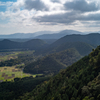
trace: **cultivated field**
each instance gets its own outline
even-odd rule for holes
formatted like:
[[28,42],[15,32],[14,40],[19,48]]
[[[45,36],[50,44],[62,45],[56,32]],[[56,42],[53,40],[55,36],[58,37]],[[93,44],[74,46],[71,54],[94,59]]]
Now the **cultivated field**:
[[20,52],[0,52],[0,61],[4,61],[12,59],[16,59],[18,54],[22,53]]
[[[23,74],[24,63],[20,63],[22,64],[17,64],[14,66],[8,66],[10,67],[6,66],[2,67],[0,65],[0,82],[5,81],[13,81],[15,77],[16,78],[20,78],[34,76],[32,77],[40,76],[42,75],[35,75],[24,73]],[[33,52],[35,51],[18,51],[16,52],[0,52],[0,62],[12,59],[14,59],[18,58],[18,55],[24,55],[27,56],[23,58],[25,58],[29,55],[33,55]],[[22,66],[21,68],[19,67]]]
[[36,77],[36,75],[34,75],[23,73],[22,69],[19,69],[15,67],[0,67],[0,80],[3,81],[7,81],[5,80],[9,81],[13,80],[13,79],[18,77],[19,78],[27,77],[31,76]]

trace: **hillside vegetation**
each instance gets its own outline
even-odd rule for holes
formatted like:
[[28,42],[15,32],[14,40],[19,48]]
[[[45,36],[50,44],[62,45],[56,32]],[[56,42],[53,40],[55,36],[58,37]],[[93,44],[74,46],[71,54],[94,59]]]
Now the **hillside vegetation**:
[[100,34],[98,33],[93,33],[84,35],[77,34],[67,35],[59,39],[50,45],[49,44],[48,48],[46,48],[42,51],[37,53],[48,54],[56,52],[59,52],[63,50],[69,49],[70,48],[74,48],[83,56],[85,56],[89,54],[93,48],[96,48],[100,43],[100,39],[99,41],[100,37]]
[[61,70],[59,69],[64,69],[68,66],[72,64],[81,58],[81,56],[76,49],[70,49],[66,50],[56,53],[46,56],[32,63],[30,63],[30,64],[25,66],[24,71],[24,72],[28,73],[37,74],[48,74],[53,73],[51,74],[57,73]]
[[99,100],[100,96],[100,92],[98,88],[99,88],[99,75],[98,77],[100,70],[100,46],[98,46],[98,47],[87,56],[86,56],[78,61],[79,62],[74,63],[73,65],[68,67],[64,70],[63,70],[58,74],[54,77],[42,84],[37,86],[33,91],[26,96],[21,97],[21,100]]
[[26,50],[30,49],[35,50],[42,48],[46,45],[46,44],[47,43],[42,40],[38,39],[34,39],[24,42],[17,42],[6,39],[5,39],[1,41],[0,42],[0,50],[10,49],[11,51],[12,49],[19,50]]
[[48,48],[43,51],[44,54],[48,54],[62,51],[68,49],[73,48],[77,50],[81,56],[83,56],[87,55],[91,52],[94,47],[95,49],[95,46],[93,45],[87,44],[89,43],[79,42],[63,42],[62,44],[58,42],[57,44],[54,43],[49,46]]

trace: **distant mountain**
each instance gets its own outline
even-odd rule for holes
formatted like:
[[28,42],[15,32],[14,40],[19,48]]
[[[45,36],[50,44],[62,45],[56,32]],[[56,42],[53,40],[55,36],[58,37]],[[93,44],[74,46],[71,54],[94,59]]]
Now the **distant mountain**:
[[100,44],[100,34],[98,33],[90,33],[92,34],[83,35],[77,34],[67,35],[61,38],[54,43],[56,45],[60,43],[60,44],[68,42],[83,42],[91,44],[98,45]]
[[7,39],[3,39],[5,40],[0,41],[0,49],[22,49],[22,43],[11,41]]
[[44,41],[39,39],[33,39],[31,40],[30,40],[26,42],[23,43],[23,48],[31,49],[36,50],[40,48],[42,48],[46,46],[48,44]]
[[7,35],[0,35],[0,39],[26,39],[31,38],[31,39],[39,35],[44,34],[50,34],[55,32],[52,31],[38,31],[40,32],[28,33],[18,33]]
[[3,49],[29,49],[36,50],[44,47],[45,45],[46,47],[46,42],[42,41],[44,40],[37,39],[33,39],[26,42],[17,42],[11,41],[7,39],[3,39],[5,40],[0,41],[0,47],[1,51]]
[[58,33],[48,34],[46,34],[40,35],[34,38],[43,39],[58,39],[64,36],[74,34],[84,34],[82,32],[71,30],[64,30]]
[[62,52],[52,54],[44,57],[40,59],[39,60],[32,63],[26,66],[25,65],[24,71],[25,73],[40,74],[51,74],[58,73],[60,69],[64,69],[68,66],[79,60],[81,57],[81,56],[78,52],[77,50],[73,49],[67,49],[69,50],[60,51]]
[[91,52],[92,49],[96,47],[96,46],[100,44],[100,34],[98,33],[92,33],[90,34],[85,35],[75,34],[71,35],[67,35],[59,39],[50,45],[49,46],[49,47],[44,50],[43,49],[43,53],[48,53],[48,54],[52,53],[57,52],[71,48],[75,48],[80,54],[84,56]]

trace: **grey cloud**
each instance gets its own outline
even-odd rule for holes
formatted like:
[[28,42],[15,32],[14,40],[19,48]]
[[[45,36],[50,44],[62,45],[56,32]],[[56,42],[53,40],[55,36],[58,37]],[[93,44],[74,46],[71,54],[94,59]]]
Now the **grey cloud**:
[[17,13],[16,12],[20,9],[15,8],[14,7],[13,12]]
[[86,16],[85,15],[81,15],[77,18],[78,20],[87,21],[100,21],[100,13],[96,14],[90,14]]
[[66,9],[70,9],[83,12],[87,12],[94,11],[98,10],[98,8],[94,2],[93,4],[93,2],[88,4],[86,1],[87,0],[75,0],[71,2],[66,2],[64,5]]
[[36,21],[41,23],[42,22],[47,22],[51,24],[59,24],[57,23],[66,24],[74,24],[72,23],[78,20],[79,21],[100,21],[100,14],[90,14],[86,16],[81,14],[80,12],[73,11],[71,12],[62,14],[48,15],[35,18],[34,18]]
[[25,3],[25,9],[32,10],[30,9],[43,10],[48,10],[48,9],[45,4],[41,1],[39,0],[26,0]]
[[42,22],[46,23],[44,22],[54,25],[55,23],[55,25],[59,23],[69,25],[69,24],[73,24],[74,22],[78,20],[78,21],[82,22],[83,20],[83,22],[88,21],[100,21],[100,16],[99,12],[98,14],[93,14],[93,13],[86,15],[88,16],[84,15],[85,12],[89,12],[98,10],[98,9],[95,4],[96,3],[92,3],[88,4],[85,0],[76,0],[72,2],[65,2],[67,3],[63,6],[67,7],[65,8],[70,10],[72,11],[68,12],[61,14],[63,13],[59,14],[50,15],[40,16],[32,19],[35,19],[36,21],[41,23]]
[[60,3],[60,1],[58,0],[51,0],[51,2],[53,2],[56,3],[54,2]]
[[52,24],[55,24],[53,23],[57,24],[58,23],[69,24],[73,23],[78,15],[76,14],[78,13],[72,12],[68,13],[62,14],[51,15],[48,15],[40,17],[35,18],[37,22],[48,22]]

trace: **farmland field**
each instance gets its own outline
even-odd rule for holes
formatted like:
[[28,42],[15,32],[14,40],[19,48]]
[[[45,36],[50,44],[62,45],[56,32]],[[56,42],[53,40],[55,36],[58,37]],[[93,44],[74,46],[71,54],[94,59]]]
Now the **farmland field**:
[[[13,81],[15,77],[16,78],[20,78],[34,76],[32,77],[40,76],[42,75],[35,75],[24,73],[23,74],[23,69],[25,65],[24,62],[20,62],[22,63],[16,64],[13,66],[0,66],[0,82],[5,81]],[[17,58],[20,59],[18,58],[20,55],[21,59],[25,59],[25,62],[29,60],[29,58],[27,58],[29,55],[30,58],[33,57],[33,52],[35,51],[18,51],[14,52],[0,52],[0,62],[6,61],[10,61],[10,59],[14,59],[17,60]]]
[[20,78],[27,77],[31,76],[36,77],[36,75],[34,75],[23,73],[23,71],[22,70],[15,67],[0,67],[0,80],[4,81],[8,80],[6,81],[10,81],[17,77]]
[[18,55],[21,54],[31,54],[35,51],[15,51],[17,52],[13,51],[15,52],[0,52],[0,61],[4,61],[12,59],[14,59],[18,58]]

